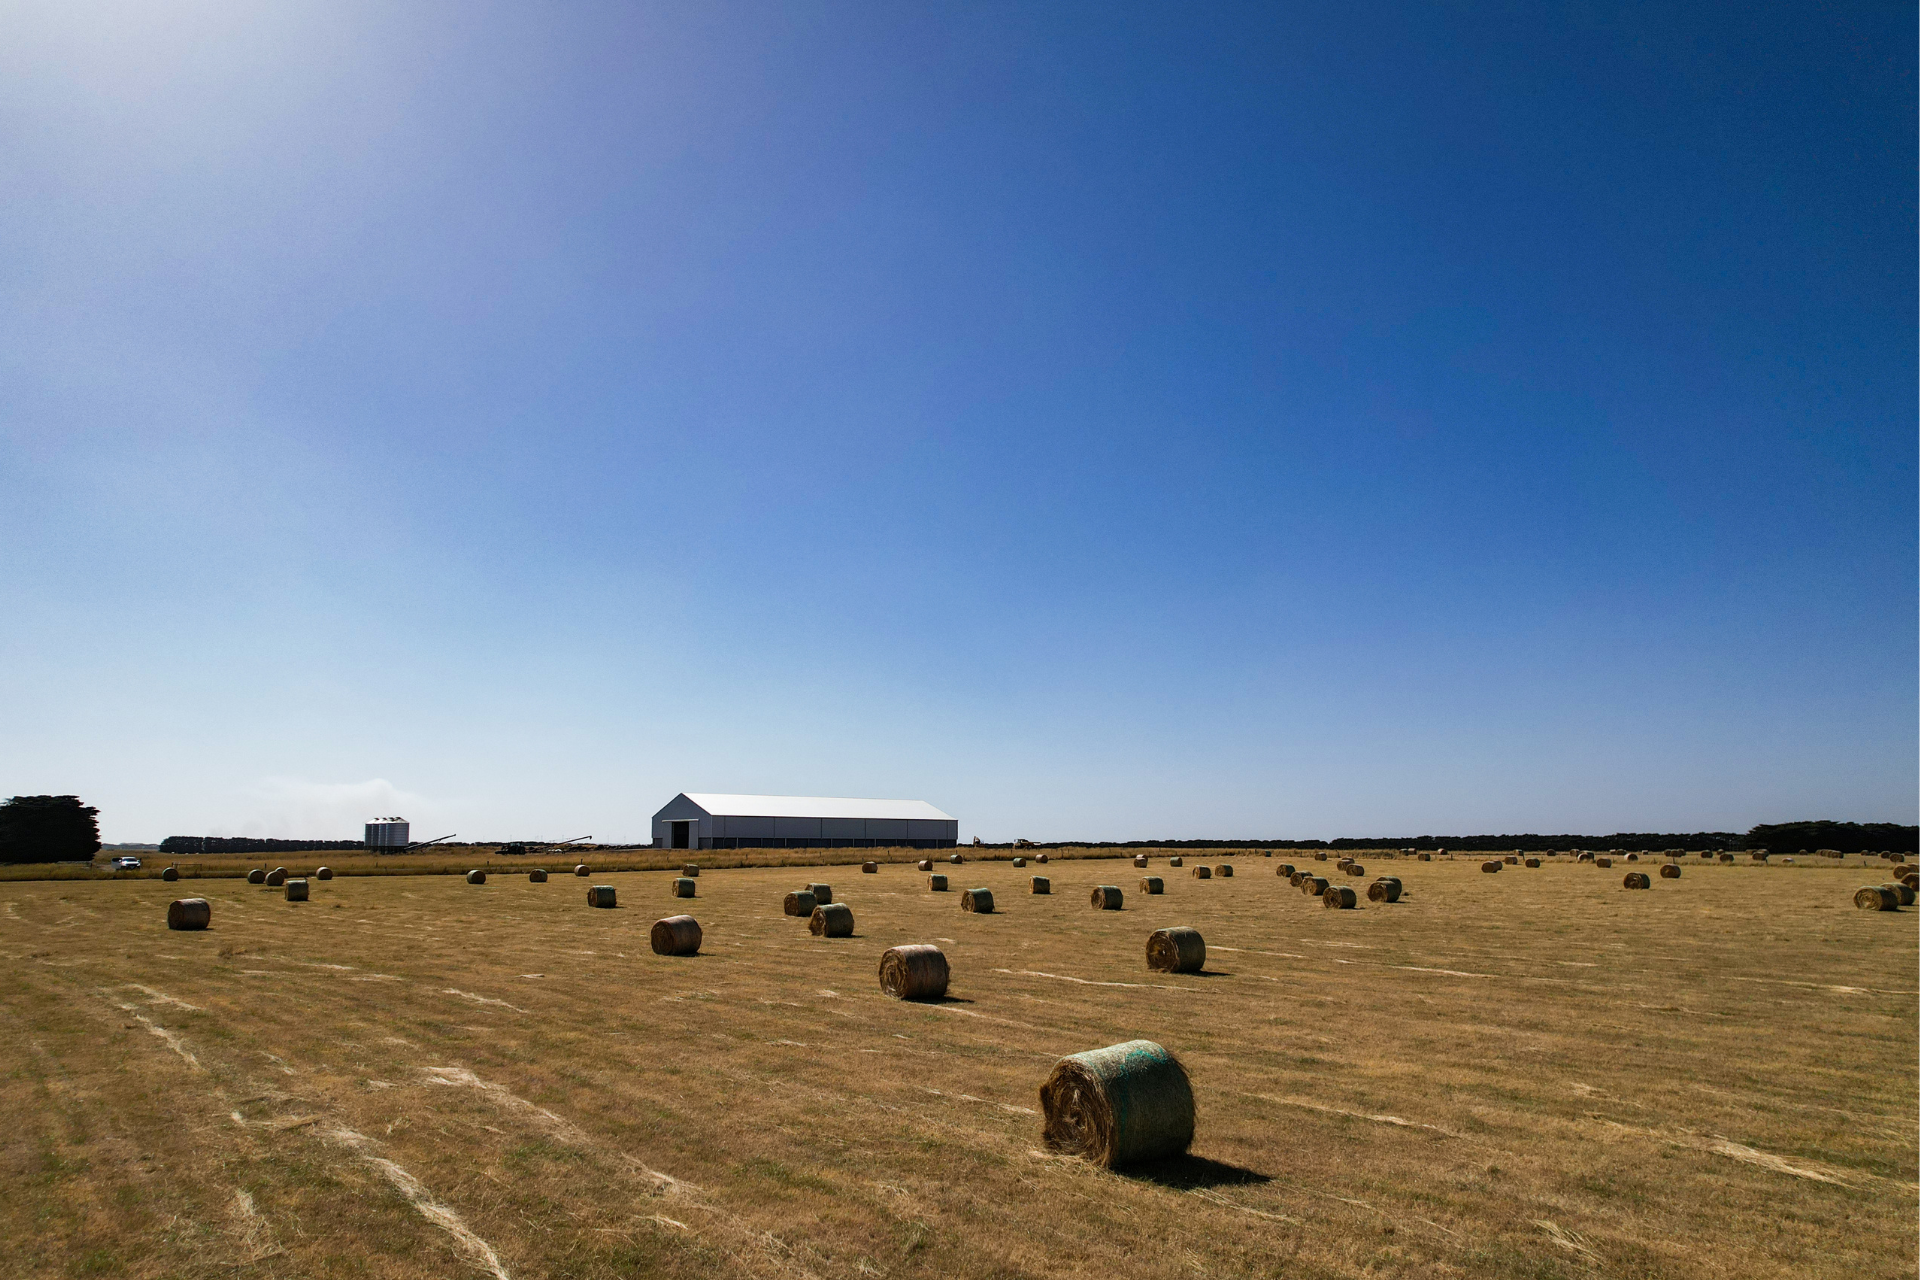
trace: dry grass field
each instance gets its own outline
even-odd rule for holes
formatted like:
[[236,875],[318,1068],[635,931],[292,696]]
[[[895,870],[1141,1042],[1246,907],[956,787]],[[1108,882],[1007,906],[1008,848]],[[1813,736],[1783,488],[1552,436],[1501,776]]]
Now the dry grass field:
[[[1406,881],[1401,902],[1331,912],[1273,876],[1274,860],[1239,855],[1235,877],[1200,881],[1154,857],[1166,895],[1146,898],[1127,859],[947,867],[955,892],[932,894],[912,867],[707,870],[692,902],[672,899],[661,871],[494,878],[351,876],[313,885],[309,903],[236,880],[0,883],[0,1273],[10,1276],[1072,1276],[1913,1277],[1916,1266],[1916,912],[1856,912],[1851,890],[1886,877],[1853,867],[1687,864],[1683,878],[1628,893],[1620,863],[1479,871],[1480,860],[1367,862]],[[1042,1151],[1036,1090],[1059,1055],[1140,1036],[1163,1042],[1189,1066],[1200,1118],[1191,1156],[1115,1174]],[[881,951],[900,942],[938,942],[954,967],[948,1001],[917,1006],[884,999],[875,980]],[[824,878],[857,917],[852,939],[818,939],[778,908],[782,892]],[[1203,975],[1149,974],[1144,939],[1171,923],[1198,927],[1210,947]],[[698,957],[651,955],[650,923],[684,909],[705,927]],[[213,900],[211,930],[169,933],[166,902],[199,893]],[[995,914],[963,914],[958,889],[991,887]],[[1097,883],[1125,888],[1124,911],[1088,907]],[[592,883],[617,886],[617,910],[586,906]],[[1051,897],[1024,892],[1033,871],[1052,876]]]

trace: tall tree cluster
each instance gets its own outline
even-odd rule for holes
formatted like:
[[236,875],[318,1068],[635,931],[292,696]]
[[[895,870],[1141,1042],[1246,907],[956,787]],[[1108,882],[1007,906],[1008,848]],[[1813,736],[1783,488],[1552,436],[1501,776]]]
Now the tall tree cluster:
[[96,808],[82,804],[78,796],[13,796],[0,805],[0,863],[10,864],[90,860],[100,847]]

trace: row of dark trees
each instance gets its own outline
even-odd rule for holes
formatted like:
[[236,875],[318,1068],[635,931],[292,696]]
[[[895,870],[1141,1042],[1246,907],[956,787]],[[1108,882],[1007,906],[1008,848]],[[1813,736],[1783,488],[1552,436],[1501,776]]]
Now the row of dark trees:
[[311,840],[266,838],[169,836],[160,843],[159,853],[170,855],[184,855],[222,853],[287,852],[313,850],[339,850],[360,849],[365,846],[363,840]]
[[0,864],[90,860],[100,848],[96,809],[82,804],[77,796],[14,796],[0,806]]
[[1764,849],[1781,854],[1809,850],[1920,852],[1920,827],[1819,821],[1755,826],[1747,832],[1617,833],[1601,836],[1566,834],[1520,834],[1355,838],[1324,840],[1278,839],[1176,840],[1112,842],[1060,842],[1033,844],[1033,848],[1266,848],[1338,850],[1393,849],[1478,851],[1613,850],[1653,853],[1671,849],[1702,851]]

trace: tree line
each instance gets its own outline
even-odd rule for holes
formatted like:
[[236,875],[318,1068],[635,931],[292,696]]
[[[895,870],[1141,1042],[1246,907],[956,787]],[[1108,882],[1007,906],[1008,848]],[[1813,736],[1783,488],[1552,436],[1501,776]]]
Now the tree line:
[[365,848],[363,840],[311,840],[266,838],[169,836],[160,843],[159,853],[171,855],[187,855],[221,853],[285,852],[315,850],[344,850]]

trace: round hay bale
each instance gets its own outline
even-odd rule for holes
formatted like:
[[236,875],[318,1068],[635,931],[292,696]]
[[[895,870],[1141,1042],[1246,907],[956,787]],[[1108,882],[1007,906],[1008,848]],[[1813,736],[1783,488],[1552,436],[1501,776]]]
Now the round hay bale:
[[928,877],[930,891],[942,892],[948,890],[948,877],[943,874],[933,874]]
[[285,883],[284,893],[286,901],[293,902],[303,902],[309,900],[309,881],[305,878],[289,878]]
[[1149,895],[1160,895],[1164,893],[1164,882],[1161,877],[1153,876],[1147,876],[1140,879],[1139,887],[1142,893]]
[[1623,878],[1623,887],[1627,889],[1649,889],[1651,885],[1651,878],[1642,872],[1630,872]]
[[994,906],[991,891],[983,887],[963,891],[960,904],[963,911],[979,914],[993,914]]
[[1503,859],[1503,860],[1506,865],[1518,865],[1520,860],[1517,857],[1509,856]]
[[1214,869],[1216,877],[1229,878],[1234,874],[1234,868],[1229,864],[1217,864]]
[[1137,1040],[1064,1057],[1057,1064],[1039,1091],[1044,1116],[1043,1141],[1047,1148],[1110,1168],[1184,1153],[1191,1143],[1194,1129],[1194,1099],[1185,1069],[1171,1053],[1152,1041]]
[[1205,967],[1206,949],[1202,935],[1192,927],[1176,926],[1156,930],[1149,935],[1146,945],[1147,965],[1150,971],[1175,973],[1199,972]]
[[697,882],[689,877],[682,876],[673,878],[671,886],[671,895],[677,898],[695,898],[697,891]]
[[1049,855],[1045,853],[1041,853],[1036,855],[1034,860],[1040,864],[1047,864],[1049,861]]
[[1168,865],[1172,867],[1180,867],[1184,865],[1184,860],[1182,856],[1176,855],[1168,858]]
[[1891,911],[1897,910],[1899,905],[1899,895],[1887,886],[1864,886],[1856,890],[1853,900],[1856,908],[1868,910]]
[[1016,868],[1024,868],[1026,865],[1026,859],[1023,857],[1016,857],[1012,859],[1012,865]]
[[1353,860],[1350,856],[1342,855],[1337,859],[1336,868],[1343,870],[1350,866]]
[[1093,888],[1090,895],[1090,903],[1095,909],[1106,910],[1119,910],[1123,908],[1123,892],[1118,886],[1108,885],[1098,885]]
[[176,882],[179,878],[179,873],[177,868],[172,865],[163,869],[160,876],[163,882]]
[[703,940],[703,931],[693,916],[683,914],[660,919],[654,923],[650,931],[650,944],[655,954],[671,956],[697,955]]
[[1357,907],[1358,895],[1349,885],[1331,885],[1322,895],[1323,906],[1335,909],[1351,909]]
[[1348,873],[1355,877],[1360,877],[1365,875],[1365,867],[1357,863],[1349,863],[1348,868]]
[[830,885],[819,883],[811,883],[806,887],[814,895],[817,905],[824,905],[834,901],[833,891]]
[[1396,880],[1379,879],[1370,884],[1367,889],[1367,897],[1370,902],[1379,902],[1390,903],[1397,902],[1402,891],[1400,883]]
[[811,892],[804,889],[787,893],[784,898],[783,905],[784,914],[791,917],[810,917],[818,905]]
[[1422,852],[1417,855],[1419,861],[1428,862],[1432,862],[1432,854],[1429,852]]
[[925,872],[931,872],[934,863],[929,859],[922,859],[915,864],[918,871]]
[[1288,863],[1280,863],[1276,865],[1276,875],[1282,878],[1292,878],[1296,873],[1297,869],[1294,864]]
[[1630,853],[1626,855],[1626,862],[1633,863],[1639,861],[1639,855],[1636,853]]
[[1730,853],[1722,853],[1718,855],[1718,861],[1723,864],[1730,864],[1735,862],[1735,856]]
[[1504,863],[1498,860],[1489,860],[1482,863],[1481,867],[1482,873],[1497,873],[1502,870]]
[[1323,851],[1321,852],[1315,852],[1313,856],[1314,860],[1319,861],[1327,861],[1329,855]]
[[1324,877],[1314,876],[1307,876],[1302,879],[1301,890],[1304,895],[1312,897],[1319,897],[1325,893],[1331,882]]
[[188,898],[171,901],[167,911],[167,926],[170,930],[193,931],[206,929],[210,923],[211,907],[206,898]]
[[1042,876],[1033,876],[1030,880],[1031,893],[1038,895],[1050,895],[1050,878]]
[[1211,867],[1204,865],[1195,865],[1191,871],[1192,877],[1196,879],[1210,879],[1213,875],[1213,871]]
[[269,887],[278,887],[284,884],[288,876],[286,869],[282,866],[266,873],[264,883]]
[[682,868],[682,876],[691,878],[698,877],[700,873],[700,867],[696,864],[685,864]]
[[578,864],[574,869],[574,874],[578,877],[586,877],[590,875],[589,867],[585,864]]
[[1540,857],[1531,857],[1524,860],[1523,865],[1527,868],[1538,868],[1542,865]]
[[487,873],[480,869],[472,869],[467,872],[465,878],[467,884],[482,885],[486,883]]
[[615,887],[610,885],[597,885],[589,888],[587,894],[587,900],[590,907],[597,908],[615,908],[617,904],[617,896]]
[[809,919],[809,932],[815,936],[832,938],[851,937],[854,931],[854,918],[850,907],[843,903],[829,903],[816,906]]
[[860,869],[863,874],[877,874],[879,867],[878,863],[870,861],[862,864]]
[[879,983],[884,994],[895,999],[912,1000],[940,999],[946,992],[950,975],[948,962],[939,947],[929,944],[906,944],[893,947],[884,952],[879,965]]
[[1597,867],[1604,868],[1611,868],[1613,862],[1612,858],[1598,857],[1591,859]]
[[1661,878],[1671,879],[1680,878],[1681,874],[1681,867],[1673,862],[1661,866],[1659,873]]
[[333,870],[327,866],[320,866],[315,873],[315,878],[321,881],[330,881],[334,875]]
[[1136,855],[1133,860],[1133,865],[1137,868],[1146,868],[1149,864],[1149,860],[1147,856],[1143,855]]
[[961,864],[963,861],[962,855],[956,853],[949,856],[947,860],[950,864],[957,865]]
[[266,874],[265,870],[261,868],[256,868],[248,871],[246,879],[249,884],[259,885],[264,883]]
[[1882,886],[1895,892],[1900,906],[1911,906],[1915,904],[1917,895],[1915,886],[1910,881],[1895,881]]
[[548,879],[548,873],[543,869],[533,869],[528,876],[529,881],[533,883],[545,883]]
[[1308,873],[1302,871],[1296,870],[1289,875],[1290,886],[1299,888],[1304,880],[1308,878]]

